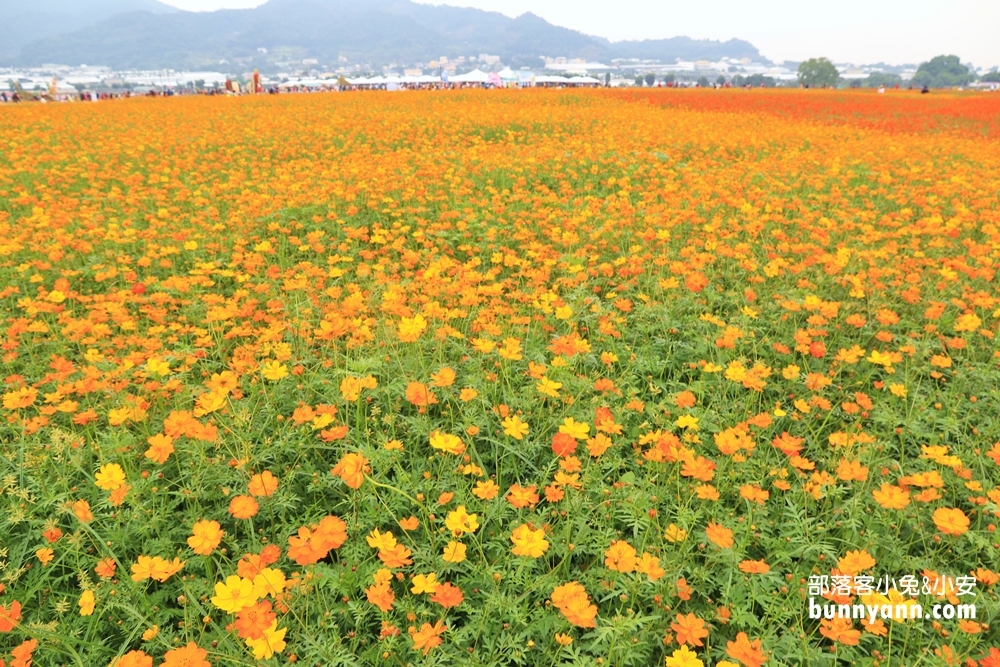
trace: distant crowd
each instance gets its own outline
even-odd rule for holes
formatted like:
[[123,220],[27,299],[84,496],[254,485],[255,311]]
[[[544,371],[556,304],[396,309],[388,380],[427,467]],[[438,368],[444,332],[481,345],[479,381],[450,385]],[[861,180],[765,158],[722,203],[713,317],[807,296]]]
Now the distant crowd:
[[[102,92],[83,91],[75,94],[28,91],[19,92],[0,91],[0,103],[16,103],[24,101],[49,102],[93,102],[144,97],[207,96],[237,96],[254,94],[244,89],[238,92],[231,89],[219,88],[198,89],[180,87],[172,88],[153,89],[140,93],[129,90]],[[330,85],[312,86],[290,84],[262,87],[257,94],[279,95],[289,93],[352,92],[375,90],[436,90],[489,89],[505,87],[484,83],[385,83],[374,85],[343,85],[332,81]],[[552,84],[538,84],[533,87],[546,88],[563,88],[567,86]],[[585,87],[601,87],[597,83]],[[517,85],[513,85],[509,88],[522,88]]]
[[[182,87],[154,89],[139,93],[129,90],[97,92],[83,91],[76,93],[60,93],[28,91],[0,91],[0,104],[29,101],[42,102],[94,102],[144,97],[207,96],[238,96],[254,94],[245,87],[237,88],[228,82],[227,88],[211,88],[199,89]],[[351,85],[332,81],[329,85],[310,85],[288,84],[260,86],[256,94],[274,95],[292,93],[300,94],[330,92],[343,92],[411,90],[504,89],[520,89],[526,87],[515,83],[499,86],[489,83],[387,83]],[[708,87],[718,89],[744,88],[748,90],[758,87],[748,84],[740,86],[729,83],[721,84],[715,83],[704,86],[693,84],[688,85],[676,82],[659,83],[655,87],[664,88]],[[558,83],[534,83],[529,87],[550,88],[586,87],[590,88],[609,87],[608,83],[569,86]],[[919,92],[926,94],[931,91],[925,85]],[[883,94],[887,90],[882,85],[877,92]],[[899,89],[900,85],[894,85],[894,89]]]

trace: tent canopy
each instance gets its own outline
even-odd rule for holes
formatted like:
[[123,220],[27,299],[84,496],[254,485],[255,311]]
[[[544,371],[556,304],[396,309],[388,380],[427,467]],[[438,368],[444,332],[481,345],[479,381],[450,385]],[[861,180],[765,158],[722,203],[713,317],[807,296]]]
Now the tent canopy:
[[449,82],[454,83],[489,83],[489,75],[477,68],[472,71],[465,74],[453,76],[449,78]]

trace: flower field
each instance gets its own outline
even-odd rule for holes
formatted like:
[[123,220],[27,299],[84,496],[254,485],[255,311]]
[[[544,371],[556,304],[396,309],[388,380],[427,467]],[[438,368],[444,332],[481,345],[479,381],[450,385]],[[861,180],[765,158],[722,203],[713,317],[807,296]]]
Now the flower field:
[[[166,99],[0,108],[0,666],[181,667],[288,664],[317,665],[924,666],[1000,667],[1000,350],[1000,96],[955,93],[665,90],[403,93]],[[818,618],[809,613],[812,602],[894,607],[876,619]],[[905,619],[898,606],[975,604],[975,618]],[[819,579],[850,579],[847,590],[810,591]],[[864,579],[893,583],[864,591]]]

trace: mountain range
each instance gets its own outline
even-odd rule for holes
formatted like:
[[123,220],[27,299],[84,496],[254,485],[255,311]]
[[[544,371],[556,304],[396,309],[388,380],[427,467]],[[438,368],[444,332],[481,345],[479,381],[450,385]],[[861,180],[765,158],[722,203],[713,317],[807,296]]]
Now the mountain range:
[[405,0],[272,0],[254,9],[190,12],[177,10],[154,0],[32,0],[19,6],[6,2],[0,5],[0,24],[5,26],[0,45],[0,61],[7,65],[36,66],[44,63],[104,65],[116,69],[219,69],[221,64],[260,67],[262,71],[312,58],[326,64],[345,57],[349,63],[363,63],[373,67],[393,63],[406,64],[485,53],[499,55],[505,64],[539,68],[543,56],[606,61],[617,58],[655,59],[668,62],[678,58],[716,60],[724,56],[762,60],[758,50],[747,41],[732,39],[724,42],[676,37],[667,39],[615,42],[554,25],[531,13],[514,18],[478,9],[427,5]]

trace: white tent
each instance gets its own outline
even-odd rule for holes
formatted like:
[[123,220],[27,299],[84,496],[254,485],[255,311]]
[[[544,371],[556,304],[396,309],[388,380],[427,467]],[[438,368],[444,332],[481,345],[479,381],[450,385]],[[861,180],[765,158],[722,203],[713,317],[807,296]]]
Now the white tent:
[[331,87],[337,84],[335,79],[302,79],[300,80],[291,80],[278,85],[279,88],[290,88],[294,87],[303,88],[310,88]]
[[518,74],[512,70],[508,67],[500,71],[498,74],[501,80],[505,82],[513,82],[518,81]]
[[483,84],[489,82],[489,75],[477,68],[470,72],[465,74],[453,76],[449,78],[449,83],[478,83]]
[[602,82],[600,80],[593,77],[585,76],[577,76],[569,79],[568,83],[571,85],[588,85],[599,84]]

